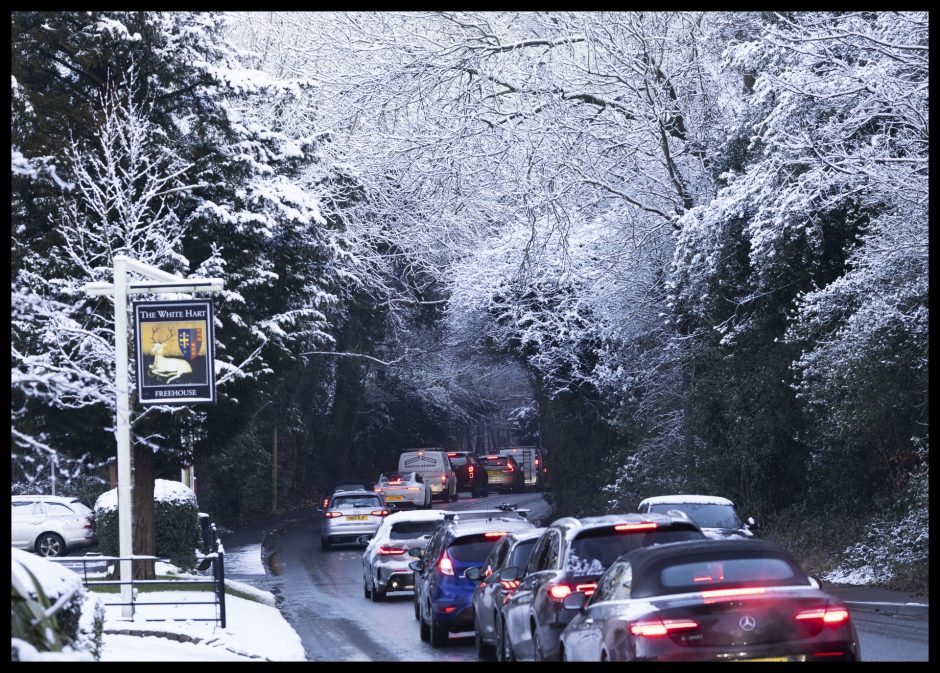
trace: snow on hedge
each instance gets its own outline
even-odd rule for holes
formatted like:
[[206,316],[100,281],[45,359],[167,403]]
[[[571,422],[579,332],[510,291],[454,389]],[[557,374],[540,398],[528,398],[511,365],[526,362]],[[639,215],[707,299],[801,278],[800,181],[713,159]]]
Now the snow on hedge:
[[[197,506],[196,496],[192,490],[181,482],[160,479],[156,479],[154,483],[154,500],[179,504],[190,504]],[[117,488],[104,492],[96,501],[94,509],[97,511],[101,510],[105,511],[117,509],[118,505]]]
[[20,580],[23,586],[29,587],[32,595],[36,596],[36,592],[32,589],[35,585],[27,570],[35,576],[45,594],[53,602],[63,595],[74,590],[82,585],[81,579],[77,573],[61,565],[34,554],[17,549],[11,547],[11,574]]

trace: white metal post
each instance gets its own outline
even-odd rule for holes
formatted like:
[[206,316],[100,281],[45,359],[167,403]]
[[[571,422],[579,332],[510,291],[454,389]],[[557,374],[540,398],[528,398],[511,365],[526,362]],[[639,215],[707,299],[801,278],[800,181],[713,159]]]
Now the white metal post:
[[[128,557],[132,556],[132,491],[130,437],[130,418],[127,333],[127,256],[115,255],[114,261],[115,342],[116,358],[116,427],[118,478],[119,557]],[[132,588],[131,584],[121,584],[122,616],[127,619],[133,619]],[[132,563],[129,559],[120,561],[121,582],[126,582],[132,579]]]

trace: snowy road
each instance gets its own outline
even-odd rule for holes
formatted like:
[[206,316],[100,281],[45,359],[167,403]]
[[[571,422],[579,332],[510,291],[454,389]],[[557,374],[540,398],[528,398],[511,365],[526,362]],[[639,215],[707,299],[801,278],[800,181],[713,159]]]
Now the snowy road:
[[[413,598],[411,592],[391,593],[385,602],[376,604],[364,598],[361,565],[361,548],[354,545],[340,545],[327,552],[321,551],[319,544],[319,520],[284,530],[277,538],[275,550],[263,565],[260,558],[264,555],[259,544],[238,547],[227,544],[227,577],[248,582],[276,594],[283,615],[301,637],[308,659],[316,661],[476,661],[472,633],[451,636],[449,647],[435,650],[419,639],[418,624],[413,617]],[[464,496],[459,502],[447,504],[435,503],[435,507],[453,510],[474,509],[509,502],[532,510],[530,517],[534,521],[549,514],[549,506],[541,494],[497,495],[473,500]]]

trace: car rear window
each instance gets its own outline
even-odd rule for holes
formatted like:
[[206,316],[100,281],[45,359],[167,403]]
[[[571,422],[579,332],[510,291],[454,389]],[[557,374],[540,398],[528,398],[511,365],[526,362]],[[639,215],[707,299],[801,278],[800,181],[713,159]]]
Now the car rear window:
[[486,559],[495,544],[499,541],[500,537],[492,537],[488,538],[483,534],[476,534],[461,537],[454,540],[448,548],[448,554],[456,561],[467,563],[477,563],[482,564]]
[[576,577],[581,576],[600,575],[621,555],[638,548],[659,544],[703,539],[703,535],[693,528],[681,526],[644,531],[623,532],[615,530],[613,526],[591,529],[581,532],[573,541],[567,558],[566,569]]
[[431,520],[429,521],[409,521],[397,523],[393,525],[389,534],[389,539],[400,540],[408,540],[420,538],[424,535],[431,534],[440,524],[441,520]]
[[448,454],[452,466],[456,467],[466,465],[468,460],[465,454],[458,453],[454,455]]
[[693,589],[703,587],[709,588],[747,583],[760,584],[773,582],[778,583],[782,580],[792,580],[796,577],[793,569],[786,561],[776,558],[722,558],[665,566],[660,573],[660,579],[663,586],[669,588]]
[[481,463],[487,466],[503,466],[507,465],[508,459],[504,457],[502,458],[485,458],[481,459]]
[[336,496],[333,501],[332,508],[338,508],[373,507],[381,505],[381,501],[378,496],[365,495],[344,495]]
[[702,528],[729,528],[734,529],[742,527],[742,523],[735,510],[733,505],[693,503],[683,503],[679,504],[655,504],[650,507],[650,512],[667,513],[671,510],[678,510],[686,514]]
[[69,502],[69,506],[76,512],[83,515],[87,515],[92,514],[92,510],[78,500],[74,500]]
[[390,482],[403,482],[408,480],[408,475],[401,473],[389,473],[384,475],[383,476],[383,481],[387,483]]

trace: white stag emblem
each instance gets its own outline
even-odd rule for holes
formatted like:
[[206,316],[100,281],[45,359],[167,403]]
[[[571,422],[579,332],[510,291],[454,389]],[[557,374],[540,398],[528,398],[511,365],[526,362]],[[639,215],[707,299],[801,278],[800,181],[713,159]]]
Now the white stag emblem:
[[193,373],[190,363],[183,359],[177,358],[164,357],[165,343],[175,338],[175,331],[168,327],[169,335],[166,339],[159,340],[157,336],[159,328],[152,328],[153,345],[150,354],[154,356],[154,362],[148,368],[151,374],[156,377],[165,379],[164,383],[169,383],[178,379],[184,374]]

